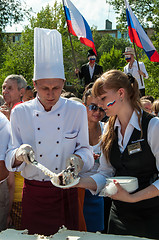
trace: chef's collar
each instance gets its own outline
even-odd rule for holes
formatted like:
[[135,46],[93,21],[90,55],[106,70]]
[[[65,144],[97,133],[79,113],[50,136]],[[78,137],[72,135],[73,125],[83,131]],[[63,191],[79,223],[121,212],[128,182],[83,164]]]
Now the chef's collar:
[[[38,98],[38,95],[35,99],[37,106],[38,107],[37,110],[43,112],[48,112],[44,109],[44,106],[43,106]],[[60,97],[58,101],[57,101],[55,105],[53,105],[50,111],[47,111],[49,112],[54,111],[59,108],[62,104],[62,100],[63,101],[61,97]]]

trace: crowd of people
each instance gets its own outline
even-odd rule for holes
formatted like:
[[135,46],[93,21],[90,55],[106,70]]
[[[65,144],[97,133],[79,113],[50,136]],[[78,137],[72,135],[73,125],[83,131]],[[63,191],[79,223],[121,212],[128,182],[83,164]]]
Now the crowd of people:
[[[140,89],[139,79],[133,75],[132,67],[136,67],[133,48],[126,48],[124,55],[130,64],[122,71],[116,70],[110,70],[104,73],[102,67],[95,63],[96,57],[93,51],[89,49],[88,56],[89,63],[85,66],[74,71],[85,81],[85,89],[81,100],[72,93],[64,91],[65,76],[64,72],[61,34],[56,30],[34,28],[34,67],[33,88],[29,86],[23,76],[14,74],[7,76],[2,85],[2,91],[0,111],[0,134],[1,138],[0,157],[0,231],[10,227],[16,229],[28,229],[30,235],[36,233],[48,236],[56,233],[61,226],[65,225],[68,229],[93,232],[99,231],[103,233],[122,235],[130,235],[155,239],[159,239],[158,223],[159,217],[158,211],[159,205],[159,182],[158,178],[159,164],[159,144],[157,140],[159,133],[159,99],[155,99],[151,96],[145,96],[144,86]],[[74,187],[65,189],[56,187],[52,184],[48,176],[31,164],[35,159],[54,173],[58,174],[59,182],[62,175],[62,171],[71,168],[74,174],[78,174],[80,180]],[[107,183],[107,178],[115,176],[129,176],[138,178],[138,189],[130,194],[117,182],[113,180],[118,192],[102,196],[98,195]],[[137,72],[144,77],[149,77],[144,66],[140,64],[141,69]],[[92,74],[99,69],[98,73]]]

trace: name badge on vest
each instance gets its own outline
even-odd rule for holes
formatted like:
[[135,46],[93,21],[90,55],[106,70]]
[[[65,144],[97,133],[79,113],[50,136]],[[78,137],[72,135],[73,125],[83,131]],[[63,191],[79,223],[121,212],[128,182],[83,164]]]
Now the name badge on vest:
[[129,155],[142,151],[140,142],[136,142],[127,146],[128,152]]

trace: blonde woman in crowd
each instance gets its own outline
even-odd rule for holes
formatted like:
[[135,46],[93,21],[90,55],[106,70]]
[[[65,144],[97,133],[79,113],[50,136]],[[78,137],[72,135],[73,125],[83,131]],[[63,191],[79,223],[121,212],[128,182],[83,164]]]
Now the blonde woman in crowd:
[[142,106],[145,111],[149,113],[152,113],[152,104],[150,100],[146,99],[140,99],[141,103]]
[[[84,92],[83,96],[83,100],[85,105],[87,109],[88,122],[89,134],[89,144],[93,147],[94,157],[94,166],[91,171],[89,175],[96,173],[99,166],[99,158],[101,153],[100,144],[100,138],[102,134],[104,126],[104,123],[102,122],[101,121],[105,115],[105,113],[103,109],[99,107],[98,106],[98,100],[94,97],[92,95],[92,88],[89,88],[88,90]],[[104,199],[105,198],[94,195],[88,190],[85,191],[84,208],[84,215],[86,223],[87,229],[87,231],[91,232],[102,231],[104,230]]]
[[154,101],[152,105],[152,112],[155,116],[159,117],[159,99],[158,99]]

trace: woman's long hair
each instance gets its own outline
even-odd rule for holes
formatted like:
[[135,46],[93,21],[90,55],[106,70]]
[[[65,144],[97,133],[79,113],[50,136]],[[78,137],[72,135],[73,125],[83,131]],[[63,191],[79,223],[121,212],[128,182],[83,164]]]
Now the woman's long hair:
[[[121,88],[125,88],[126,94],[127,99],[130,103],[133,109],[136,113],[138,117],[138,122],[141,129],[141,121],[140,121],[142,113],[141,109],[141,105],[140,101],[138,84],[137,80],[130,74],[128,75],[118,70],[111,70],[109,71],[104,73],[101,77],[96,80],[93,86],[92,90],[92,94],[96,97],[101,95],[105,93],[105,89],[113,89],[117,91]],[[106,157],[107,161],[109,161],[109,155],[111,147],[116,135],[114,130],[114,126],[115,122],[117,116],[113,116],[109,118],[107,131],[104,133],[101,139],[101,147],[103,152]],[[141,135],[142,137],[142,133],[141,131]]]

